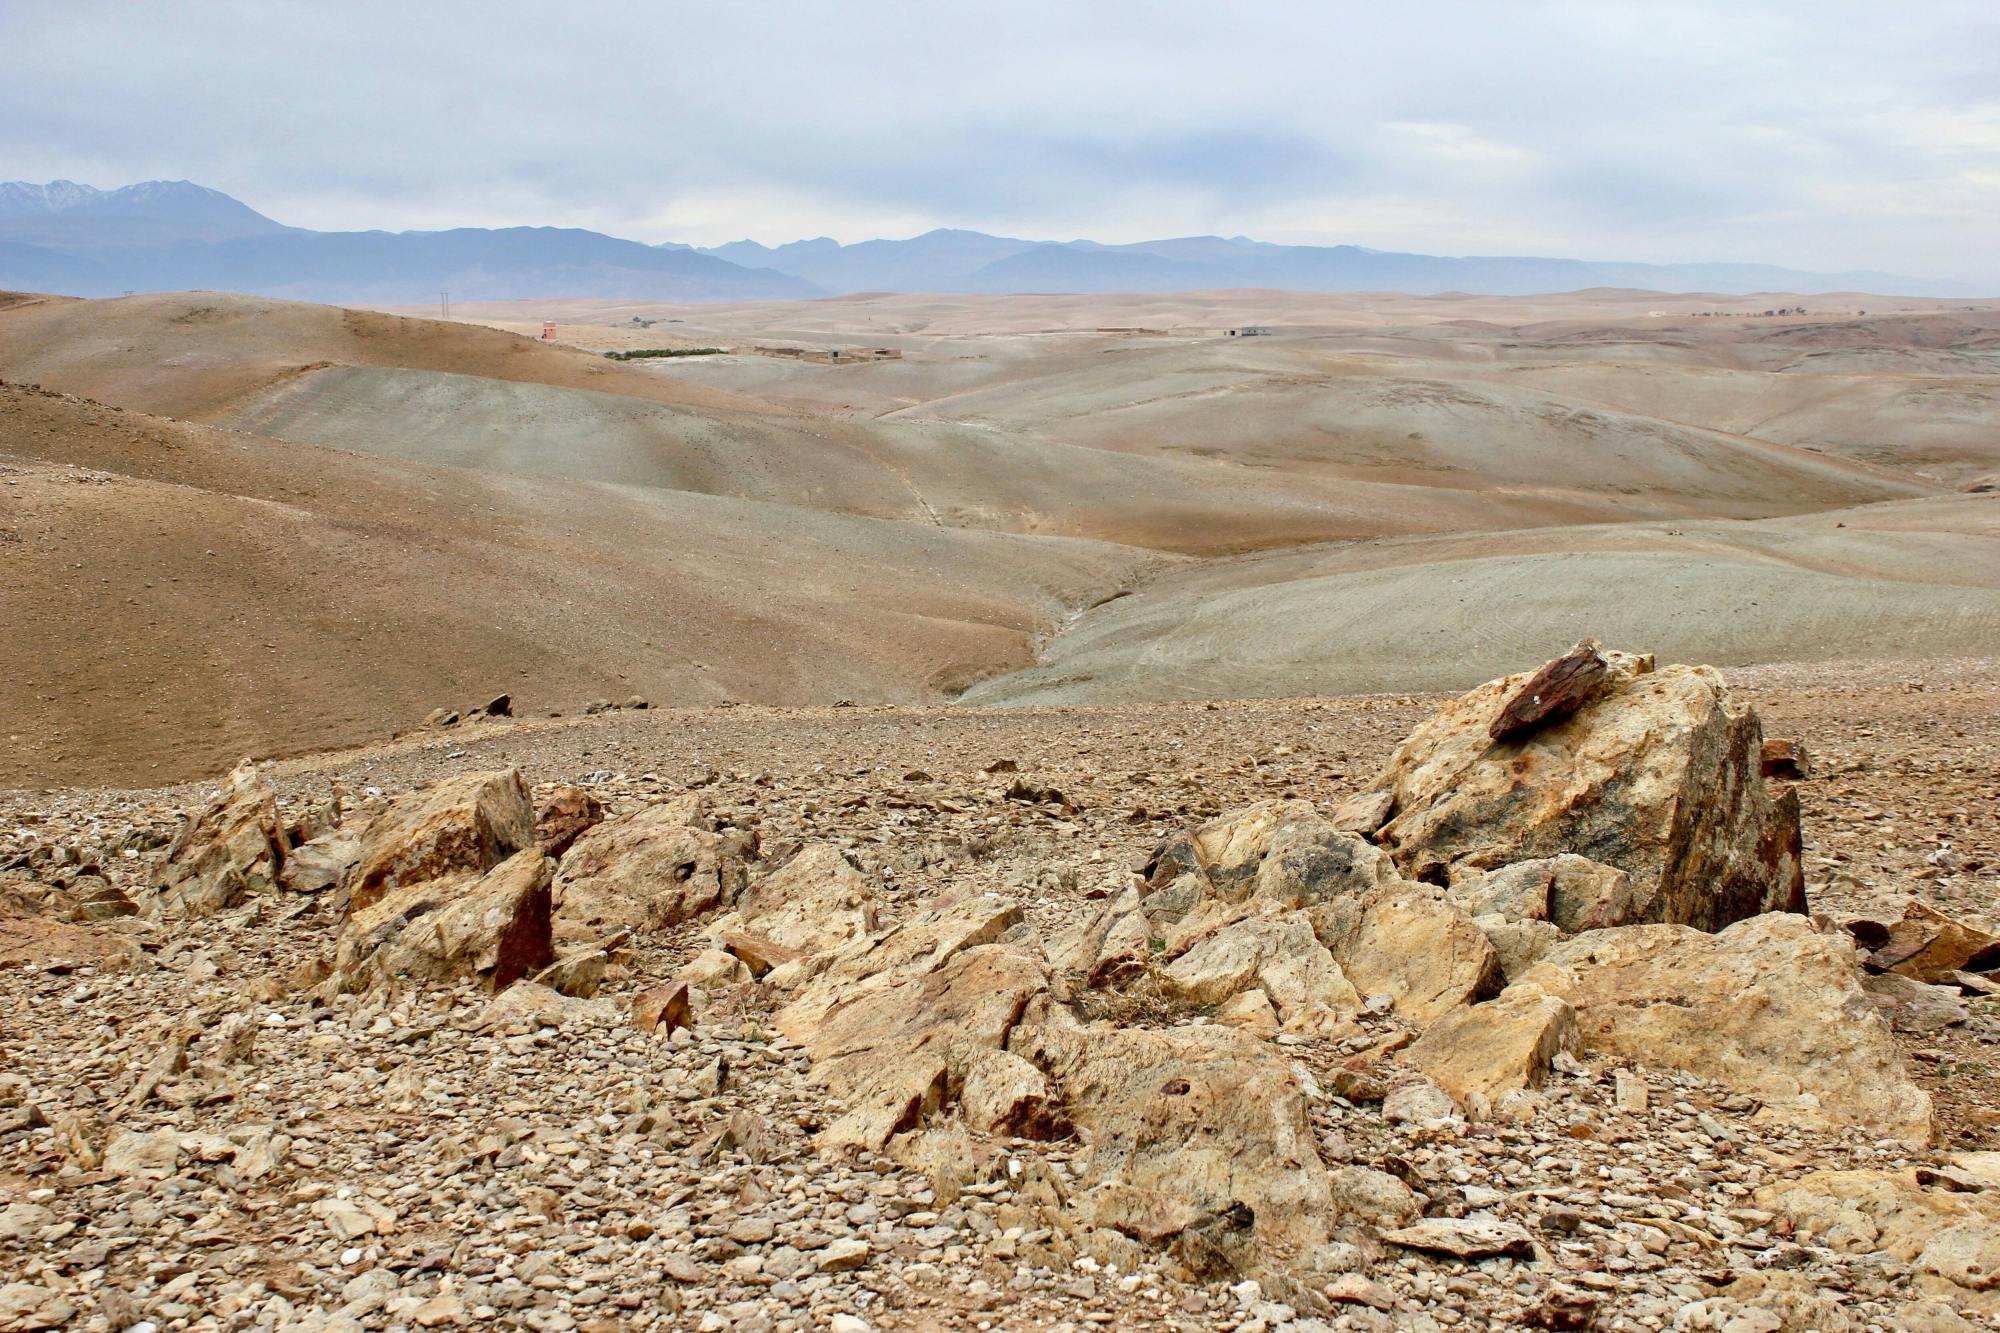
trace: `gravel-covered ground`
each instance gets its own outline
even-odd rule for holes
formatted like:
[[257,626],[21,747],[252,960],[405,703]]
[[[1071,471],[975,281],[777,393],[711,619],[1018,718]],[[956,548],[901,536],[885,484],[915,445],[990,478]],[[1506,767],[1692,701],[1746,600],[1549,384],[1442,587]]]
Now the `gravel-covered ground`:
[[[981,1178],[920,1174],[877,1158],[829,1162],[810,1139],[836,1113],[753,986],[698,1008],[693,1032],[649,1036],[627,1021],[629,996],[670,976],[700,948],[701,922],[632,943],[596,998],[534,1011],[468,989],[318,999],[309,986],[336,924],[321,899],[279,898],[202,923],[129,923],[151,965],[120,973],[36,955],[33,918],[0,937],[0,1279],[0,1328],[245,1328],[314,1319],[319,1327],[744,1328],[1314,1327],[1937,1328],[1987,1327],[1949,1312],[1911,1264],[1789,1233],[1756,1192],[1818,1170],[1938,1164],[1945,1152],[2000,1149],[2000,1103],[1992,1079],[2000,1001],[1969,999],[1965,1021],[1905,1041],[1914,1073],[1939,1106],[1933,1149],[1753,1122],[1748,1100],[1667,1070],[1620,1071],[1605,1059],[1559,1060],[1548,1107],[1529,1124],[1403,1124],[1326,1091],[1349,1046],[1391,1036],[1396,1020],[1370,1016],[1360,1039],[1276,1038],[1308,1075],[1321,1157],[1398,1175],[1438,1218],[1483,1213],[1526,1226],[1540,1253],[1468,1263],[1406,1251],[1350,1278],[1322,1309],[1296,1308],[1253,1286],[1183,1282],[1163,1260],[1037,1226],[1034,1205],[1066,1182],[1064,1147],[1005,1143]],[[695,788],[735,826],[756,828],[767,860],[812,839],[844,844],[898,911],[972,887],[1021,896],[1036,927],[1052,932],[1080,921],[1165,831],[1257,798],[1294,795],[1331,805],[1363,784],[1435,699],[1369,698],[1048,710],[728,708],[473,724],[352,752],[273,764],[268,777],[295,809],[342,791],[355,808],[448,774],[518,765],[530,783],[586,782],[614,812]],[[1921,668],[1766,668],[1738,675],[1773,734],[1803,741],[1814,767],[1801,789],[1813,906],[1834,916],[1897,911],[1908,895],[1991,924],[2000,853],[2000,666],[1964,661]],[[149,792],[18,792],[0,796],[0,865],[49,883],[94,860],[120,886],[137,886],[196,788]],[[1075,809],[1008,798],[1015,775],[1061,790]]]

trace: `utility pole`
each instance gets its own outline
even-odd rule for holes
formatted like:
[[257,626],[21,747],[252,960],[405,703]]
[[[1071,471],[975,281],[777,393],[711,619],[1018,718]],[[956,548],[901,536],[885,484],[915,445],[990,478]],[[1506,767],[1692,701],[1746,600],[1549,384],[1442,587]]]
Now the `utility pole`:
[[448,290],[441,293],[441,319],[449,320],[450,316],[449,294]]

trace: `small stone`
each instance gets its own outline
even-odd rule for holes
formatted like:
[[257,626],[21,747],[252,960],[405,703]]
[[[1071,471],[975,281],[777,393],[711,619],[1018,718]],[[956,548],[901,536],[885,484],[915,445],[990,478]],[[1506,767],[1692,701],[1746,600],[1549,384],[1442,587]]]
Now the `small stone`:
[[870,1247],[867,1242],[854,1238],[837,1239],[818,1253],[817,1267],[820,1272],[827,1273],[845,1272],[860,1268],[867,1260],[870,1254]]

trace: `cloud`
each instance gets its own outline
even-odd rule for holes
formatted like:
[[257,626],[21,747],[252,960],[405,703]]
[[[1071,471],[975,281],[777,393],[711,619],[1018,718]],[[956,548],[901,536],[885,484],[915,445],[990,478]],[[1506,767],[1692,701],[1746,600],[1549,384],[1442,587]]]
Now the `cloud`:
[[1396,10],[1282,0],[1234,9],[1186,0],[1013,1],[1004,8],[881,0],[862,8],[743,0],[710,6],[349,1],[338,6],[21,0],[0,8],[10,78],[0,84],[0,177],[85,179],[106,186],[149,177],[187,177],[229,191],[284,221],[313,227],[574,224],[655,241],[909,234],[938,224],[1112,241],[1205,232],[1468,253],[1564,253],[1649,260],[1731,259],[1967,277],[2000,289],[1989,233],[2000,166],[2000,14],[1988,3],[1608,3],[1562,0],[1499,6],[1462,0]]

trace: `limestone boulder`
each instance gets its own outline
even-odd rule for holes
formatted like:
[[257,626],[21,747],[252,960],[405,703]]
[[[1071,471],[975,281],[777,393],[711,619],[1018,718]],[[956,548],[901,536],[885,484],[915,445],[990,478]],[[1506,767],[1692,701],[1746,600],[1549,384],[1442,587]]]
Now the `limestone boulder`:
[[1524,674],[1489,682],[1444,706],[1403,741],[1367,793],[1385,814],[1372,836],[1408,877],[1446,884],[1474,872],[1570,853],[1627,872],[1641,906],[1635,919],[1714,930],[1759,912],[1805,910],[1796,794],[1771,795],[1761,773],[1762,728],[1754,709],[1730,693],[1717,671],[1697,666],[1653,667],[1651,658],[1608,652],[1606,672],[1573,711],[1496,741],[1488,728],[1529,678]]
[[1560,945],[1526,973],[1525,978],[1573,1005],[1583,1048],[1656,1067],[1676,1067],[1765,1101],[1766,1118],[1812,1126],[1856,1125],[1877,1134],[1917,1142],[1929,1140],[1930,1100],[1903,1067],[1888,1021],[1858,983],[1855,952],[1845,935],[1821,934],[1802,916],[1774,914],[1748,919],[1713,935],[1683,926],[1651,925],[1586,933]]
[[287,891],[305,894],[327,893],[339,889],[361,856],[361,839],[357,833],[337,827],[293,848],[286,857],[279,881]]
[[356,991],[402,984],[449,984],[470,979],[496,992],[552,963],[550,887],[555,865],[529,848],[481,875],[460,873],[398,887],[348,915],[338,935],[334,967],[341,988]]
[[1428,886],[1406,883],[1360,899],[1326,904],[1309,914],[1316,932],[1361,998],[1389,995],[1397,1015],[1420,1026],[1435,1022],[1453,1009],[1497,995],[1505,982],[1498,954],[1483,930],[1464,912]]
[[204,918],[229,909],[254,896],[276,892],[286,859],[287,844],[273,791],[248,760],[231,772],[218,796],[199,810],[187,814],[154,878],[164,908],[175,915]]
[[566,940],[597,939],[621,931],[649,932],[699,917],[736,898],[747,878],[747,868],[731,846],[686,805],[666,804],[598,824],[577,838],[561,861],[554,887],[557,936]]
[[1549,921],[1566,933],[1640,923],[1650,900],[1636,888],[1629,872],[1571,853],[1512,863],[1489,871],[1469,871],[1452,882],[1447,896],[1474,917],[1497,915],[1511,921]]
[[1764,1187],[1754,1196],[1757,1206],[1777,1214],[1795,1229],[1811,1232],[1816,1243],[1848,1254],[1869,1255],[1884,1252],[1915,1267],[1925,1288],[1948,1297],[1969,1312],[2000,1315],[2000,1191],[1965,1191],[1921,1185],[1922,1171],[1850,1170],[1821,1172]]
[[1499,1105],[1508,1094],[1542,1086],[1556,1053],[1577,1049],[1576,1014],[1567,1002],[1528,983],[1508,988],[1492,1000],[1454,1010],[1432,1025],[1403,1055],[1468,1110],[1480,1115]]
[[1076,1131],[1056,1089],[1039,1069],[1021,1057],[1000,1049],[981,1052],[963,1063],[958,1099],[960,1117],[969,1128],[981,1133],[1041,1140],[1066,1139]]
[[519,771],[464,774],[398,798],[372,820],[362,836],[360,853],[349,881],[348,912],[362,912],[396,890],[448,876],[481,875],[535,843],[535,815]]
[[840,1010],[910,979],[938,971],[962,952],[999,942],[1024,924],[1020,903],[998,895],[978,894],[947,902],[901,921],[892,922],[871,935],[825,953],[811,955],[774,969],[763,978],[766,985],[790,998],[776,1018],[781,1031],[803,1042]]
[[1400,881],[1390,857],[1357,835],[1340,831],[1307,801],[1263,801],[1169,836],[1157,845],[1140,872],[1146,883],[1112,898],[1084,927],[1056,943],[1051,954],[1059,970],[1084,977],[1089,985],[1123,988],[1152,974],[1152,963],[1177,958],[1236,922],[1358,897]]
[[[916,1130],[944,1111],[984,1053],[999,1050],[1031,1000],[1046,990],[1047,976],[1037,961],[1007,945],[980,945],[956,951],[936,969],[911,969],[853,992],[850,1000],[832,1005],[799,1003],[778,1012],[777,1028],[806,1047],[813,1060],[812,1076],[846,1106],[846,1112],[821,1135],[821,1148],[835,1152],[883,1148],[895,1134]],[[982,1103],[996,1108],[997,1098]]]

